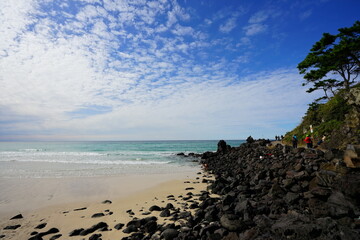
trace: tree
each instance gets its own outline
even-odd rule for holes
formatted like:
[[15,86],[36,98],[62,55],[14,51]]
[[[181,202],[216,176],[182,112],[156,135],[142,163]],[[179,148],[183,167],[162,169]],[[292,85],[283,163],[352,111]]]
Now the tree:
[[[338,29],[339,33],[336,35],[332,35],[328,33],[324,33],[321,39],[314,44],[306,58],[297,66],[301,74],[304,74],[305,83],[302,85],[312,84],[313,86],[308,89],[307,92],[312,92],[321,89],[325,92],[325,96],[319,99],[329,98],[328,91],[331,91],[332,95],[338,89],[345,89],[347,92],[355,82],[360,72],[360,21],[356,21],[352,27]],[[335,74],[341,76],[337,78],[329,78],[329,74]]]

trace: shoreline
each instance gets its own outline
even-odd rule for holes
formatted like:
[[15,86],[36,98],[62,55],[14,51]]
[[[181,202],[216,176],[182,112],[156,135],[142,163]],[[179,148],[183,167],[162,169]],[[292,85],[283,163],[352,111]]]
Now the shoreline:
[[[187,208],[192,203],[182,198],[190,193],[198,196],[202,191],[206,190],[207,185],[201,178],[212,179],[204,174],[199,167],[190,172],[164,174],[121,176],[51,179],[9,179],[5,182],[1,179],[0,184],[3,186],[12,182],[8,189],[0,188],[2,192],[7,191],[16,193],[13,197],[23,195],[28,197],[5,204],[3,196],[0,206],[0,237],[4,235],[3,239],[30,239],[32,232],[45,232],[53,228],[58,229],[61,236],[57,239],[68,239],[71,231],[81,228],[87,229],[100,222],[107,222],[109,231],[101,232],[103,240],[108,239],[119,239],[128,235],[119,230],[113,228],[118,223],[126,224],[134,218],[142,218],[148,216],[157,216],[160,222],[166,222],[167,218],[159,217],[160,212],[149,211],[150,207],[154,205],[164,208],[167,203],[172,203],[176,208],[183,209]],[[25,180],[20,188],[14,189],[13,183]],[[9,220],[20,213],[24,218]],[[42,229],[34,229],[45,222],[46,226]],[[5,229],[6,227],[21,225],[16,229]],[[84,239],[84,236],[74,236],[70,239]],[[95,213],[103,216],[96,218],[92,217]],[[169,199],[168,195],[175,196]],[[135,214],[129,214],[129,210]],[[47,239],[54,235],[48,235]],[[86,239],[91,236],[87,234]]]
[[2,220],[4,215],[11,215],[17,212],[30,211],[49,206],[65,203],[70,203],[86,201],[92,202],[101,200],[103,198],[123,198],[154,187],[159,184],[173,180],[180,179],[195,178],[200,168],[195,167],[193,171],[179,172],[175,173],[137,174],[118,176],[98,176],[51,178],[0,178],[0,220]]

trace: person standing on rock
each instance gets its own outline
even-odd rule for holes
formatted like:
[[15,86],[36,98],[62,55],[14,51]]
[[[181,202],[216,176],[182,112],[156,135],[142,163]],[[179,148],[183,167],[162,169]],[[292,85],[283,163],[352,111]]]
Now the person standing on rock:
[[298,140],[296,135],[293,135],[292,140],[293,148],[297,148]]
[[312,148],[313,147],[313,143],[311,138],[310,135],[306,135],[306,138],[304,140],[307,145],[307,148]]

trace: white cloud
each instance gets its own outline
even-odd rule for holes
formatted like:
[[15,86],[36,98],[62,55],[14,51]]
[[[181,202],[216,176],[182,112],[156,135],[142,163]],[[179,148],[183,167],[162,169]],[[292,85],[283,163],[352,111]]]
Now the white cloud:
[[234,29],[237,26],[236,22],[237,18],[233,17],[229,19],[224,23],[225,24],[220,25],[219,30],[220,31],[224,33],[228,33]]
[[213,21],[209,19],[205,19],[204,21],[206,25],[210,25],[214,22]]
[[246,37],[247,36],[252,36],[265,32],[267,29],[267,25],[255,23],[256,24],[251,24],[245,27],[244,28]]
[[97,17],[99,14],[97,7],[96,7],[92,5],[87,5],[76,15],[76,19],[83,22],[92,21],[92,18]]
[[251,44],[251,41],[249,37],[243,37],[241,38],[240,38],[236,46],[237,47],[239,47],[249,45]]
[[[20,130],[37,132],[43,129],[58,129],[66,133],[70,132],[76,136],[96,135],[99,131],[108,139],[159,139],[211,138],[222,136],[226,138],[234,138],[244,133],[243,137],[261,126],[265,134],[274,130],[277,122],[283,119],[294,121],[300,117],[305,109],[305,105],[308,101],[308,95],[299,87],[301,79],[295,71],[289,70],[281,70],[273,72],[266,72],[240,79],[238,83],[229,84],[233,79],[227,80],[221,72],[219,76],[211,75],[205,82],[193,80],[177,84],[169,85],[166,80],[155,89],[147,87],[142,83],[133,89],[127,88],[125,84],[131,84],[130,79],[137,79],[137,74],[118,73],[118,78],[122,81],[114,81],[113,74],[106,80],[98,78],[88,82],[94,73],[87,73],[87,62],[85,58],[82,69],[79,64],[71,70],[71,63],[80,61],[82,57],[70,56],[67,61],[65,49],[62,66],[56,66],[57,58],[47,63],[47,76],[42,76],[37,73],[38,66],[60,54],[47,54],[42,63],[35,57],[36,64],[31,66],[35,71],[30,78],[31,86],[19,80],[25,76],[20,75],[12,86],[10,81],[6,83],[8,94],[2,96],[1,103],[11,107],[12,111],[35,117],[40,117],[41,121],[37,121],[38,127],[33,128],[33,121],[26,123],[12,123],[13,128]],[[112,106],[113,111],[103,114],[80,119],[70,119],[63,112],[75,111],[77,106],[85,104]],[[112,102],[98,95],[100,88],[103,95],[117,96],[125,101],[131,100],[132,104],[124,104]],[[196,65],[190,72],[202,74],[201,67]],[[65,69],[64,75],[58,77],[52,73],[58,73],[60,69]],[[169,68],[168,64],[159,63],[159,67]],[[190,79],[186,72],[180,79]],[[225,62],[216,69],[221,69]],[[21,104],[14,105],[15,100]],[[140,134],[136,129],[142,129]],[[72,73],[66,76],[66,72]],[[49,69],[49,65],[54,67]]]
[[[104,7],[90,5],[92,1],[84,1],[90,4],[71,13],[61,9],[64,20],[61,24],[57,23],[56,15],[44,14],[33,1],[18,1],[1,2],[0,9],[0,33],[0,134],[3,139],[18,136],[30,135],[34,138],[59,137],[82,140],[89,136],[102,136],[108,139],[179,139],[218,138],[223,135],[227,138],[245,137],[251,129],[261,126],[264,131],[272,132],[276,127],[276,122],[286,118],[293,122],[301,116],[309,97],[298,86],[301,80],[295,71],[286,70],[262,73],[245,78],[240,76],[235,69],[248,62],[248,55],[244,52],[230,59],[224,53],[228,48],[233,51],[235,44],[231,38],[214,38],[207,32],[201,32],[197,26],[187,24],[191,17],[176,1],[118,1],[104,0]],[[249,37],[266,31],[265,18],[258,14],[245,29],[246,37],[240,38],[240,45],[251,44]],[[234,30],[239,12],[223,17],[228,19],[219,29],[224,33]],[[220,51],[219,57],[213,57],[212,51]],[[25,30],[29,23],[34,29]],[[270,115],[269,108],[276,113]],[[99,114],[91,113],[95,109]]]
[[268,19],[269,15],[269,13],[265,11],[260,11],[251,16],[251,19],[250,17],[249,22],[250,24],[261,23]]
[[177,20],[176,13],[174,11],[170,11],[169,13],[168,11],[168,20],[166,25],[168,26],[166,27],[170,27],[177,22]]
[[176,35],[184,36],[185,35],[192,35],[194,33],[194,29],[191,27],[186,26],[182,26],[178,24],[174,27],[176,28],[171,31]]
[[256,35],[264,32],[268,29],[268,25],[264,23],[266,22],[266,20],[270,17],[271,13],[271,11],[267,10],[268,11],[263,10],[261,11],[259,11],[252,15],[248,21],[249,24],[247,26],[243,27],[244,32],[245,30],[245,35],[248,37]]
[[30,1],[15,0],[13,1],[0,1],[0,18],[1,22],[0,27],[0,56],[5,56],[16,49],[12,48],[13,43],[18,36],[20,34],[24,31],[26,26],[33,20],[28,15],[28,14],[35,11],[36,6],[35,1]]
[[190,15],[175,1],[171,1],[172,7],[172,8],[167,14],[168,19],[167,22],[167,27],[171,27],[173,25],[178,22],[178,19],[184,20],[188,20],[190,19]]

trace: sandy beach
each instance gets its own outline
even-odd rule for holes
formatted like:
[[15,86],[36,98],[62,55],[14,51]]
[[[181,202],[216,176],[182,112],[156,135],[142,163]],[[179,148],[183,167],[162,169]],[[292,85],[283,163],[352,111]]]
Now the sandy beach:
[[[105,222],[108,226],[108,231],[94,231],[100,233],[102,239],[119,239],[127,234],[122,232],[123,228],[118,230],[113,227],[120,223],[125,224],[133,218],[143,218],[149,216],[157,216],[159,223],[167,220],[168,218],[159,217],[160,211],[149,211],[150,207],[155,205],[164,208],[167,203],[172,203],[175,208],[186,209],[191,204],[182,198],[190,194],[193,202],[201,191],[206,189],[207,184],[202,182],[203,178],[207,179],[211,177],[200,172],[200,168],[194,168],[193,172],[170,174],[134,175],[124,176],[94,177],[38,179],[0,179],[0,238],[5,239],[29,239],[34,231],[38,233],[56,229],[60,231],[41,237],[45,239],[84,239],[84,235],[68,237],[73,230],[82,228],[87,229],[100,222]],[[23,218],[9,220],[20,213]],[[168,198],[171,194],[175,198]],[[100,217],[93,217],[94,213]],[[85,236],[87,240],[91,234]],[[17,229],[5,229],[10,227]]]

